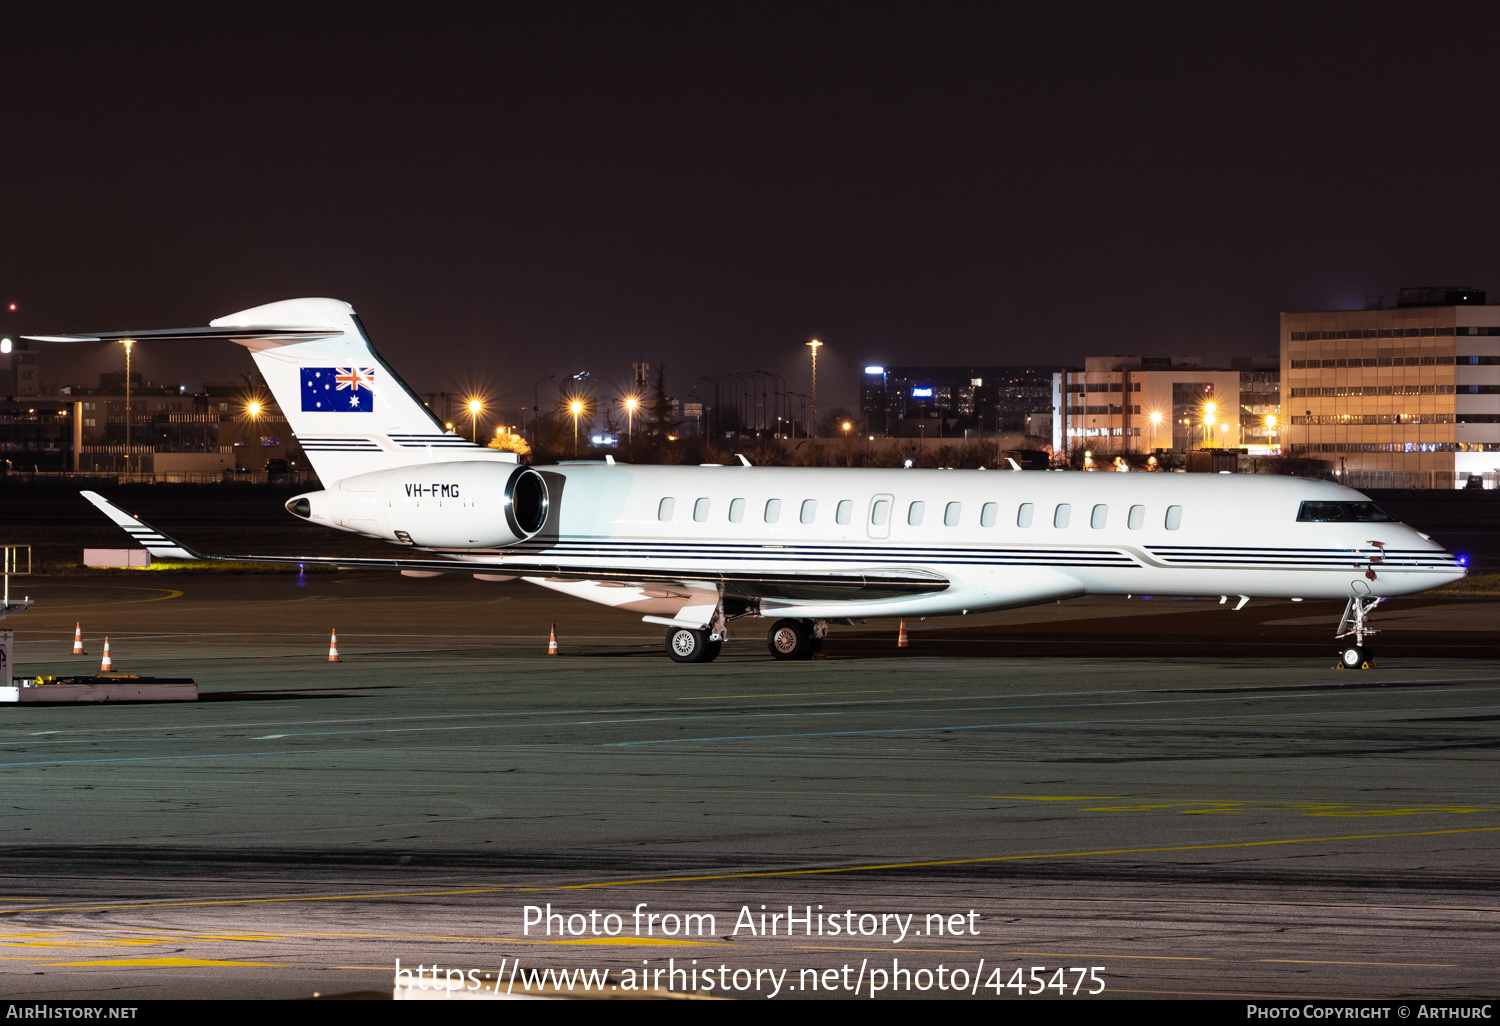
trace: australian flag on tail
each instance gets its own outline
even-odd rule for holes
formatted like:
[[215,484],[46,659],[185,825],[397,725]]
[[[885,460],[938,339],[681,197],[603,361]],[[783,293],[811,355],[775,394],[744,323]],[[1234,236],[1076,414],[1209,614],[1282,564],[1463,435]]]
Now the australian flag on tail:
[[373,412],[375,368],[341,367],[304,367],[300,369],[301,387],[301,411],[306,412]]

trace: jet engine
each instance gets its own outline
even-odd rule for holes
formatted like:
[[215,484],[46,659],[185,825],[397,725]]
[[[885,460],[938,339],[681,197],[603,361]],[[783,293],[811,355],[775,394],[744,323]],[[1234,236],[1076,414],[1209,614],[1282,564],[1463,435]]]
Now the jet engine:
[[434,549],[478,549],[506,547],[530,538],[540,531],[548,518],[549,496],[545,479],[534,469],[502,463],[473,461],[439,463],[378,471],[342,479],[329,489],[301,494],[286,502],[287,511],[312,522],[399,543]]

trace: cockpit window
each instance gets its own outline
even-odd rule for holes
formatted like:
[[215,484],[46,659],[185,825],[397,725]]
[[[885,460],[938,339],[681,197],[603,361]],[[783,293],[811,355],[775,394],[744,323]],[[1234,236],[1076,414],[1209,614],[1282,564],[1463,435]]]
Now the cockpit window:
[[1396,518],[1392,516],[1372,502],[1330,502],[1304,501],[1299,508],[1298,522],[1395,522]]

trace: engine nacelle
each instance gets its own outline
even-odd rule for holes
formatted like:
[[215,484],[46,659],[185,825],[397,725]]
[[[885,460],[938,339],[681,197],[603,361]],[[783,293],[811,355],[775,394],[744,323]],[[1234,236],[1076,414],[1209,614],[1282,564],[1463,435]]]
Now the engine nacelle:
[[549,497],[544,477],[533,469],[503,463],[474,461],[441,463],[379,471],[340,480],[330,489],[298,495],[285,504],[288,511],[304,519],[335,528],[425,548],[464,549],[505,547],[527,539],[541,530],[548,517]]

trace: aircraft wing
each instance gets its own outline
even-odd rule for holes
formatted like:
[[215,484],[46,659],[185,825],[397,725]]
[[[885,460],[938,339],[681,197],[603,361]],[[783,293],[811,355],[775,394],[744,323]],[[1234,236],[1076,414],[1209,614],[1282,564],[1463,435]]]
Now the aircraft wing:
[[642,569],[607,565],[567,564],[525,557],[475,559],[388,559],[361,557],[234,555],[201,554],[123,510],[96,493],[84,490],[81,494],[157,558],[196,561],[250,562],[272,565],[317,565],[349,570],[415,571],[419,573],[492,573],[505,576],[538,577],[556,581],[596,581],[722,585],[727,593],[749,598],[821,599],[843,597],[856,592],[866,598],[918,594],[946,589],[950,582],[940,575],[918,568],[887,568],[845,571],[765,572],[678,567]]

